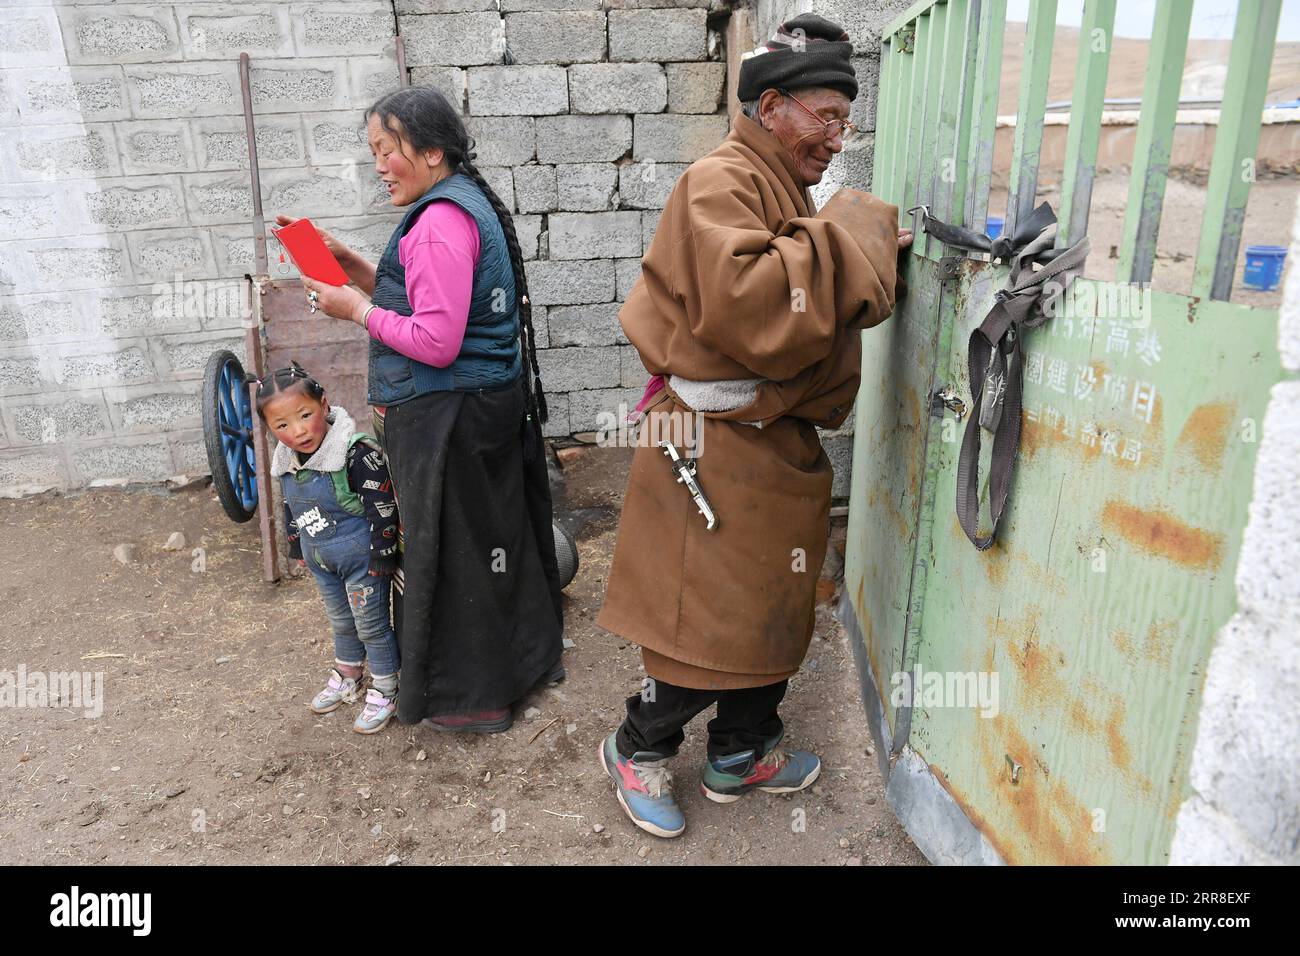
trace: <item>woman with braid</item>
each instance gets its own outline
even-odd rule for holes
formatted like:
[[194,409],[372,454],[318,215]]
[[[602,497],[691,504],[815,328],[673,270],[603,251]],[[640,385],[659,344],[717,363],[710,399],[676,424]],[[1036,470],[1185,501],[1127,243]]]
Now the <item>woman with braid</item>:
[[511,215],[474,165],[473,144],[457,111],[442,93],[430,87],[409,87],[384,96],[365,113],[375,167],[395,206],[407,210],[376,265],[324,232],[320,234],[355,285],[336,287],[303,278],[325,314],[361,325],[369,335],[368,398],[391,473],[401,518],[401,565],[394,582],[394,619],[402,661],[397,717],[404,724],[424,721],[439,731],[493,733],[510,728],[513,705],[538,684],[562,679],[562,611],[551,524],[551,501],[540,427],[545,418],[523,263]]

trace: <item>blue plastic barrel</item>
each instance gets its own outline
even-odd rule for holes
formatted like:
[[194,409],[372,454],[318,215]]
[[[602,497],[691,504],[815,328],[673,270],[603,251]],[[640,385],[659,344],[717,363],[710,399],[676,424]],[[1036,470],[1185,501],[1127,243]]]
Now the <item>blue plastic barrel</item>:
[[989,216],[987,219],[986,233],[990,239],[995,239],[999,237],[1002,231],[1004,224],[1004,219],[1000,217],[995,217]]
[[1251,245],[1246,248],[1246,260],[1243,275],[1243,283],[1246,288],[1258,291],[1273,291],[1279,286],[1287,251],[1286,247],[1274,245]]

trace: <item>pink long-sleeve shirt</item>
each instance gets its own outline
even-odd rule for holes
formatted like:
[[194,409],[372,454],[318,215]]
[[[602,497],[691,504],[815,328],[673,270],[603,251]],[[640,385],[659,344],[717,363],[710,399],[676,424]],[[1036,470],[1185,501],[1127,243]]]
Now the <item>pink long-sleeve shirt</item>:
[[466,329],[474,275],[480,252],[480,239],[475,219],[457,204],[448,200],[436,200],[428,205],[405,236],[399,240],[399,260],[404,268],[407,296],[413,310],[411,317],[381,308],[371,310],[367,324],[369,335],[405,356],[435,367],[449,367],[459,354]]

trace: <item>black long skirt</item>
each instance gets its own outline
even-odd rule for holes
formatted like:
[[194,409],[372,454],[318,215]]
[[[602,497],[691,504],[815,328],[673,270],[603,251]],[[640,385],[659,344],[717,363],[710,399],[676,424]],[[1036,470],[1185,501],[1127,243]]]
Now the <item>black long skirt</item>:
[[383,421],[383,443],[395,489],[402,530],[402,568],[393,595],[394,620],[401,656],[397,717],[403,724],[467,712],[509,708],[555,668],[562,654],[563,613],[552,529],[552,505],[544,453],[525,462],[522,427],[540,429],[536,422],[523,426],[525,400],[522,379],[503,389],[468,392],[434,392],[388,408]]

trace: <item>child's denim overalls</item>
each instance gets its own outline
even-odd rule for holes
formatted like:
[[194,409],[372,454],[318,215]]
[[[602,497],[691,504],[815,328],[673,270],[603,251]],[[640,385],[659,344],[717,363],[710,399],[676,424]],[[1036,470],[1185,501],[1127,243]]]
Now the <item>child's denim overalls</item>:
[[[399,654],[389,612],[390,577],[368,575],[370,552],[370,525],[363,513],[353,514],[340,503],[332,474],[305,469],[281,475],[282,493],[298,529],[301,553],[317,582],[333,629],[336,659],[342,663],[358,666],[367,661],[372,676],[388,676],[398,672]],[[360,501],[354,497],[353,507],[360,508]],[[338,473],[346,486],[346,472]]]

